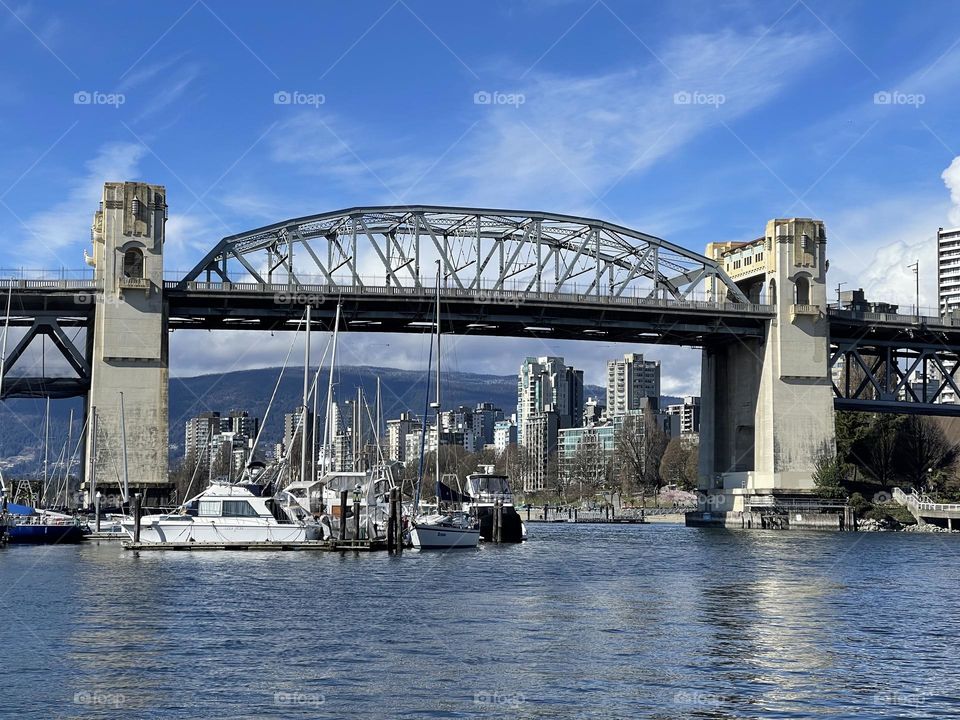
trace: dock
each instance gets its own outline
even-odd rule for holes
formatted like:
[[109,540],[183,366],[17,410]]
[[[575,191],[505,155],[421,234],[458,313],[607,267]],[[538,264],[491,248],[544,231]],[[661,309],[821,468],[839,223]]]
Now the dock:
[[226,550],[237,551],[313,551],[336,552],[367,552],[388,551],[388,543],[383,540],[366,541],[338,540],[322,541],[280,542],[271,541],[206,543],[188,542],[172,542],[150,543],[128,541],[123,543],[123,549],[133,551],[222,551]]

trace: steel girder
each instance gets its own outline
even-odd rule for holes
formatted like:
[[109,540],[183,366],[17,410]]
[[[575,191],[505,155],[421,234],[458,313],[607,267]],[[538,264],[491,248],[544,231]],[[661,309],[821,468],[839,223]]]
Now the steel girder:
[[313,283],[359,288],[393,286],[428,287],[434,284],[433,260],[441,262],[444,285],[461,289],[518,290],[532,292],[573,292],[588,295],[618,297],[625,295],[682,300],[693,297],[698,288],[710,287],[717,301],[750,302],[715,261],[651,235],[598,220],[541,212],[425,206],[391,206],[348,209],[285,221],[222,239],[182,280],[181,288],[205,274],[207,280],[276,284],[275,273],[291,286]]
[[834,342],[831,351],[830,362],[836,409],[935,415],[960,416],[960,405],[944,401],[948,394],[960,399],[960,365],[957,346],[922,342],[906,343],[901,340],[848,339]]
[[[33,317],[31,326],[7,357],[5,361],[3,383],[0,389],[0,399],[19,397],[70,397],[84,393],[90,384],[91,372],[89,364],[84,354],[73,342],[64,331],[56,314],[38,313]],[[9,372],[21,358],[28,347],[39,336],[47,336],[76,374],[77,378],[59,378],[55,377],[31,378],[11,376]]]

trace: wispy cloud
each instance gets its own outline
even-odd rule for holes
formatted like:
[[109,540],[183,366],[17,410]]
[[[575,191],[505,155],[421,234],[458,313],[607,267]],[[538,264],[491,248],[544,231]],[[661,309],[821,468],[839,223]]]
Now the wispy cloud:
[[2,242],[5,247],[14,248],[12,255],[22,261],[29,261],[33,267],[49,268],[58,264],[63,267],[74,268],[81,266],[82,258],[80,254],[88,239],[92,216],[102,198],[103,182],[133,180],[139,176],[139,164],[145,152],[138,144],[118,142],[104,145],[86,165],[85,172],[70,184],[62,195],[62,200],[53,203],[50,208],[24,218],[16,218],[15,222],[4,225],[7,237]]

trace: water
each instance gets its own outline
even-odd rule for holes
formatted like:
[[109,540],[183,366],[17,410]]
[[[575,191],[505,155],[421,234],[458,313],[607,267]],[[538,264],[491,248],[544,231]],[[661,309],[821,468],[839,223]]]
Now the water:
[[960,647],[955,624],[960,615],[960,538],[911,534],[854,534],[702,530],[671,526],[534,525],[528,544],[467,551],[346,556],[322,553],[127,553],[115,544],[45,548],[10,547],[0,550],[0,595],[6,621],[0,634],[4,690],[0,716],[21,718],[90,717],[278,718],[282,717],[435,718],[522,717],[776,718],[847,717],[945,718],[960,714]]

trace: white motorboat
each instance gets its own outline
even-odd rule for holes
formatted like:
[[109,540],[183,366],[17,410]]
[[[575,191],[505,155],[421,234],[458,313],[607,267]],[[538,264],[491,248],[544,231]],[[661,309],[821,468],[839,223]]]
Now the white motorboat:
[[[299,542],[321,539],[321,526],[292,496],[283,491],[273,495],[264,494],[264,486],[215,482],[205,490],[182,506],[178,512],[164,515],[147,515],[140,519],[140,543],[190,542],[200,544],[272,542]],[[123,528],[132,539],[134,535],[134,522],[130,520],[123,522]]]
[[526,528],[514,504],[513,496],[508,477],[503,474],[496,473],[493,465],[482,465],[478,472],[468,475],[466,479],[466,497],[463,503],[463,510],[472,517],[479,527],[484,541],[493,541],[494,516],[498,503],[501,508],[501,522],[500,543],[518,543],[526,540]]
[[410,536],[413,547],[420,549],[475,548],[479,545],[480,530],[466,513],[451,513],[419,517],[411,525]]

